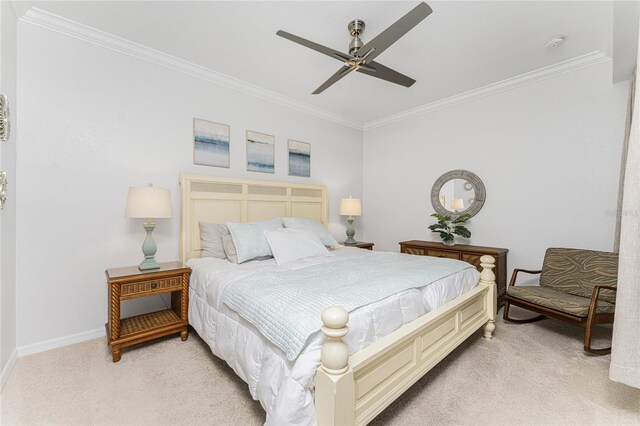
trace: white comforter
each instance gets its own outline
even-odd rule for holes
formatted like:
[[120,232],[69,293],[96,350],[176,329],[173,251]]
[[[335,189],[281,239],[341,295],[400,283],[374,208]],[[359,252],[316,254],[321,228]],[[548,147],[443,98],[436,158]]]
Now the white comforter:
[[[321,263],[365,256],[375,256],[376,252],[346,247],[335,250],[335,256],[302,260],[279,268],[272,259],[237,265],[221,259],[207,258],[189,260],[189,266],[193,269],[190,286],[189,322],[210,347],[213,353],[226,361],[243,380],[248,383],[252,397],[260,401],[267,414],[266,424],[316,424],[316,419],[312,392],[315,373],[320,361],[320,351],[324,336],[319,332],[310,338],[306,346],[295,360],[288,361],[283,351],[264,338],[257,329],[222,302],[222,296],[226,287],[235,280],[258,271],[286,269],[298,269]],[[356,310],[350,313],[349,332],[345,338],[351,352],[357,351],[413,320],[474,287],[478,281],[479,273],[474,269],[468,269],[418,289],[408,290]]]

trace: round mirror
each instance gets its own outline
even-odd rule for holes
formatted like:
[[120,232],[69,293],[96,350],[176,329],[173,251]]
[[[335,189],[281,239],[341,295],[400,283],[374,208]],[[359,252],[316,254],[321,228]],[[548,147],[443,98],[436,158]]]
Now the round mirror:
[[453,170],[439,177],[436,181],[432,189],[431,196],[431,201],[434,209],[437,213],[450,216],[454,218],[464,214],[469,214],[473,216],[479,212],[484,203],[486,193],[484,185],[478,176],[471,172],[464,170]]

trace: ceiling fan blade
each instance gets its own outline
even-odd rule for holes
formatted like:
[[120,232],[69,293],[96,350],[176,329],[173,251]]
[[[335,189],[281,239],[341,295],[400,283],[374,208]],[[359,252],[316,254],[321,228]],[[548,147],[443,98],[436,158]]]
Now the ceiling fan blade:
[[363,69],[370,72],[374,73],[378,70],[375,68],[371,67],[368,65],[364,64],[360,64],[357,69]]
[[[412,86],[415,82],[415,80],[383,65],[374,61],[368,63],[367,66],[358,68],[357,71],[374,77],[407,87]],[[375,69],[371,72],[370,68]]]
[[284,38],[316,51],[324,54],[338,60],[342,62],[354,59],[352,56],[343,53],[330,48],[308,40],[284,31],[280,30],[275,34]]
[[325,82],[315,90],[312,94],[317,94],[321,93],[329,87],[331,86],[348,74],[354,70],[354,68],[346,66],[343,66]]
[[[358,50],[356,54],[359,58],[368,54],[367,63],[371,63],[374,59],[428,16],[432,13],[432,9],[426,3],[422,2],[417,6],[377,36],[371,40]],[[371,49],[376,50],[370,53]]]

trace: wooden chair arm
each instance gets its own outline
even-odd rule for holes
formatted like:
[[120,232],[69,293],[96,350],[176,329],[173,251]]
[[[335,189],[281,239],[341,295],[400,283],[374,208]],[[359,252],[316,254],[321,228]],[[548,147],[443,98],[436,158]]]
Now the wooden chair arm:
[[599,285],[595,285],[593,289],[592,296],[591,304],[593,305],[597,305],[597,301],[599,297],[600,291],[603,289],[615,291],[618,291],[615,287]]
[[539,270],[534,270],[518,269],[514,269],[509,284],[509,286],[514,286],[516,281],[517,275],[520,272],[531,274],[539,274],[543,271]]
[[618,291],[615,287],[599,285],[595,285],[593,289],[592,296],[588,313],[588,318],[591,319],[596,312],[599,295],[601,290],[604,289],[615,291]]
[[615,287],[599,285],[595,285],[594,288],[594,292],[595,294],[597,288],[598,290],[598,295],[600,289],[605,289],[615,291],[617,291],[617,288]]

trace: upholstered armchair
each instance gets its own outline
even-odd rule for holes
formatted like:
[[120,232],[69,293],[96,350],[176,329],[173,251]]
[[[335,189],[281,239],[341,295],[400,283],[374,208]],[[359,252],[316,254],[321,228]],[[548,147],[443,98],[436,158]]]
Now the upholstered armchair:
[[[595,349],[591,347],[592,328],[597,324],[612,323],[614,318],[618,262],[618,255],[614,253],[577,249],[559,248],[549,248],[546,252],[541,270],[514,269],[508,288],[503,312],[504,320],[517,323],[525,323],[537,321],[549,317],[559,319],[585,328],[584,350],[590,353],[603,355],[610,353],[611,348]],[[518,273],[540,274],[540,286],[515,286]],[[529,319],[521,320],[509,318],[510,304],[535,312],[540,315]]]

